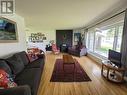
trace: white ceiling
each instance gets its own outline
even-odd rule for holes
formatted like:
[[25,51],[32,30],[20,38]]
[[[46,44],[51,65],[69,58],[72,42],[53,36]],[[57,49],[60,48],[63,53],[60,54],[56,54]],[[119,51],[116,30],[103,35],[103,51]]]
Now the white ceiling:
[[23,16],[25,19],[25,21],[27,28],[34,29],[42,30],[43,29],[69,29],[81,27],[88,25],[88,23],[92,22],[93,21],[99,17],[103,16],[108,13],[112,11],[120,6],[126,2],[127,0],[15,0],[16,2],[16,13],[19,15]]

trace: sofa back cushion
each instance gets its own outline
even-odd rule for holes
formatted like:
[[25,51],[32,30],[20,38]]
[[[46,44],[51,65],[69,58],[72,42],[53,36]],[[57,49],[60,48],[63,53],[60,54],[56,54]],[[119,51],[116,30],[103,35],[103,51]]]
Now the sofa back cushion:
[[6,60],[12,71],[14,75],[16,75],[21,72],[24,68],[24,65],[21,58],[18,56],[13,55],[13,56],[10,57],[6,59]]
[[24,65],[27,65],[29,63],[29,59],[25,51],[21,51],[23,52],[16,53],[15,56],[20,57]]
[[7,64],[5,60],[0,60],[0,69],[2,69],[7,73],[10,75],[12,75],[12,71],[8,64]]

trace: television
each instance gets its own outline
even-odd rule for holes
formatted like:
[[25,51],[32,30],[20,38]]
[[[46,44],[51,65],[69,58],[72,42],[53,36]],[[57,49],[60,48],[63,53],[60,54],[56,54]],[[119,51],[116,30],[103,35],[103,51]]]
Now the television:
[[119,52],[117,52],[113,50],[109,49],[108,58],[115,66],[120,67],[121,67],[122,63],[121,65],[121,53]]

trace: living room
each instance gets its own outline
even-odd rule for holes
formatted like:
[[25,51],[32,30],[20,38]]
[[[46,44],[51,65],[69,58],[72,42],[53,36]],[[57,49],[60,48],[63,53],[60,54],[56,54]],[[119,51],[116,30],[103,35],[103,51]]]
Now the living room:
[[127,34],[127,10],[126,3],[127,5],[127,0],[62,0],[0,0],[0,95],[126,95],[127,91],[127,62],[126,58],[127,52],[127,44],[126,40]]

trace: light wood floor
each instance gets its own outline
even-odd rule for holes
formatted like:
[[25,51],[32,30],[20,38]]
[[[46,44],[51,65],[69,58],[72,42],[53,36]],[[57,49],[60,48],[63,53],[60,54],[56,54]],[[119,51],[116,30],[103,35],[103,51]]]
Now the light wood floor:
[[96,63],[87,57],[84,56],[79,58],[78,57],[74,57],[79,61],[80,64],[84,69],[88,75],[91,79],[93,81],[89,82],[71,82],[67,83],[57,82],[50,82],[50,80],[52,73],[54,67],[55,61],[57,58],[62,58],[62,54],[56,55],[49,53],[47,54],[46,55],[46,61],[42,77],[38,93],[38,95],[127,95],[127,86],[126,88],[125,84],[115,84],[108,81],[101,76],[101,66]]

